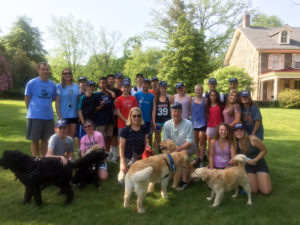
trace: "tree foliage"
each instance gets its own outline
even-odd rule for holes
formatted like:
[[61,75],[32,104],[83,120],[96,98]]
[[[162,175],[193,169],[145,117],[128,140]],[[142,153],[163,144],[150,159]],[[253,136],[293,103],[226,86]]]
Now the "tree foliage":
[[274,15],[270,16],[267,15],[262,13],[257,13],[259,14],[254,15],[251,21],[251,26],[262,27],[278,27],[283,26],[284,22],[277,16]]
[[167,48],[161,61],[162,68],[159,72],[159,79],[168,81],[170,86],[174,87],[177,82],[184,82],[188,90],[192,91],[195,83],[201,83],[206,76],[210,71],[207,55],[204,48],[204,38],[203,34],[196,30],[188,19],[183,15],[178,18],[178,26],[176,32],[171,35],[171,39],[167,46]]
[[253,84],[253,80],[251,76],[246,72],[245,72],[244,68],[233,66],[227,66],[229,67],[224,67],[217,70],[210,74],[209,73],[209,78],[205,79],[204,82],[204,90],[207,91],[208,89],[208,80],[213,77],[216,78],[216,79],[218,83],[217,87],[217,91],[221,92],[222,93],[227,93],[229,90],[229,79],[233,77],[237,78],[239,84],[238,89],[239,91],[244,90],[253,90],[252,86]]

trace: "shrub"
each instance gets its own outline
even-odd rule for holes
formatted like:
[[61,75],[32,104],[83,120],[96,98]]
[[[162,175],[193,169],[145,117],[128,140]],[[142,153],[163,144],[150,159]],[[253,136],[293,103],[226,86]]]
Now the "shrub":
[[300,90],[296,89],[284,89],[286,90],[281,91],[278,96],[278,100],[280,107],[287,108],[300,108]]

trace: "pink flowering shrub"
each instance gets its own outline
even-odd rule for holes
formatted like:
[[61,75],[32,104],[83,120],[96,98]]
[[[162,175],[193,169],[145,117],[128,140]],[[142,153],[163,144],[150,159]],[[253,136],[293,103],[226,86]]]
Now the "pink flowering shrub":
[[11,76],[11,71],[10,66],[6,61],[3,56],[0,55],[0,91],[6,91],[12,88],[13,88],[13,80]]

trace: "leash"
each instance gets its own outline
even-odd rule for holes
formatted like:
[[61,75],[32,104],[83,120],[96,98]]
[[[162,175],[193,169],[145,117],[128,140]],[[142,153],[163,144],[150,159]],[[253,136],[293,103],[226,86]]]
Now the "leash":
[[172,156],[169,154],[167,154],[168,157],[170,161],[172,170],[170,171],[175,171],[176,170],[174,162]]
[[[170,164],[169,164],[167,159],[164,157],[163,158],[167,165],[169,170],[169,172],[174,172],[176,170],[174,162],[172,156],[169,154],[167,154],[168,157],[170,161]],[[169,178],[167,177],[171,174],[169,173],[165,175],[162,179],[162,180],[166,178]]]

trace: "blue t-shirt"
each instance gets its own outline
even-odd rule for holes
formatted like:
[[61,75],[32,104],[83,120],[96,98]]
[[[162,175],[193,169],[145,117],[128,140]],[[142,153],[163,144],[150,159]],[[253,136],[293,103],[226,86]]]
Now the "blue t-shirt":
[[137,92],[134,96],[136,97],[138,105],[142,112],[142,116],[144,121],[146,122],[150,122],[152,118],[152,113],[153,103],[154,95],[151,93],[144,93],[141,91],[139,92]]
[[79,86],[76,84],[69,85],[65,86],[65,88],[62,87],[62,84],[58,84],[56,93],[59,97],[60,95],[60,111],[62,118],[66,119],[67,118],[78,118],[78,98],[81,92]]
[[264,135],[264,131],[262,121],[262,117],[260,111],[258,107],[254,105],[251,105],[249,112],[247,108],[243,106],[241,107],[242,115],[242,121],[248,134],[250,135],[251,134],[255,124],[256,119],[261,121],[261,124],[255,135],[256,136],[262,140],[263,140]]
[[39,119],[50,120],[54,118],[53,114],[52,101],[55,99],[56,95],[56,85],[51,80],[43,81],[38,77],[35,78],[30,80],[26,85],[25,92],[25,96],[29,96],[31,97],[29,103],[27,114],[27,118],[35,119]]
[[201,128],[206,126],[205,106],[205,99],[204,97],[201,103],[201,104],[196,104],[193,97],[191,109],[191,121],[193,125],[194,128]]

